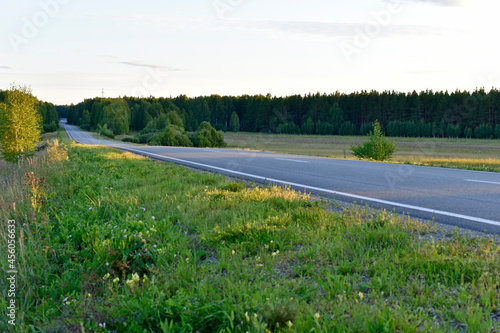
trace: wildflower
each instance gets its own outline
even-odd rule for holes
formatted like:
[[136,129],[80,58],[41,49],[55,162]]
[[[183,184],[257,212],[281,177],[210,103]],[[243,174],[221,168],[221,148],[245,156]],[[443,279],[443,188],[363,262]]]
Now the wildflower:
[[124,238],[127,238],[127,235],[124,235]]
[[154,246],[153,244],[153,248],[156,248],[157,247],[156,243]]
[[69,235],[68,238],[71,238],[72,236],[73,235]]
[[132,278],[133,281],[135,282],[139,282],[140,280],[140,278],[138,274],[137,273],[133,273]]
[[102,278],[105,280],[108,280],[110,276],[110,273],[109,273],[105,274],[106,275]]
[[146,249],[145,247],[144,252],[147,252],[147,248]]
[[186,262],[189,262],[189,258],[186,258]]
[[248,322],[250,321],[250,319],[248,313],[249,312],[245,312],[245,317]]
[[232,254],[234,255],[236,253],[235,250],[232,250]]
[[115,284],[118,283],[120,279],[117,277],[114,279],[113,280],[114,285]]
[[292,328],[293,324],[290,320],[287,322],[288,327],[291,328]]
[[87,295],[88,298],[92,298],[92,296],[89,292]]
[[155,216],[152,216],[152,219],[155,220]]
[[320,316],[320,314],[319,313],[315,313],[314,316],[316,320],[319,320]]
[[68,299],[68,297],[64,298],[62,301],[63,303],[67,301]]
[[103,328],[106,327],[106,323],[99,323],[99,327]]
[[361,292],[359,292],[358,295],[360,299],[360,301],[362,301],[364,297],[364,294]]
[[92,209],[92,207],[89,207],[89,211],[93,210]]

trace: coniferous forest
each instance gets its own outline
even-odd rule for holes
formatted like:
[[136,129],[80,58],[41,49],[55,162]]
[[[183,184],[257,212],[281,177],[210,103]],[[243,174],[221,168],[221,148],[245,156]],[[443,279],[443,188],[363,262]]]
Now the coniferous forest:
[[201,123],[208,122],[217,130],[293,134],[346,135],[367,135],[372,129],[372,123],[378,119],[386,135],[394,137],[427,137],[500,138],[500,91],[496,89],[487,92],[483,89],[478,89],[473,92],[457,91],[451,93],[427,91],[410,93],[366,91],[347,94],[337,92],[333,94],[311,94],[303,96],[274,97],[270,95],[240,96],[235,97],[214,95],[210,96],[190,98],[184,95],[171,98],[144,98],[126,97],[115,99],[98,98],[88,99],[76,105],[58,108],[61,116],[67,116],[68,122],[90,130],[102,129],[104,126],[115,135],[126,134],[131,131],[139,133],[139,141],[146,142],[155,136],[147,134],[163,130],[170,124],[175,125],[180,134],[196,131]]

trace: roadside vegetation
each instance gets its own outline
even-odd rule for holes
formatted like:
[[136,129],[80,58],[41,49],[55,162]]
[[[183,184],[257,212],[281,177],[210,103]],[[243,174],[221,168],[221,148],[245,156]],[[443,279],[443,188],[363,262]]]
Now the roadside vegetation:
[[[107,148],[74,144],[60,134],[59,139],[20,167],[0,160],[0,177],[3,190],[0,197],[0,219],[16,219],[18,234],[18,332],[375,332],[494,332],[500,330],[500,246],[487,238],[470,238],[457,233],[442,233],[430,224],[424,224],[384,211],[375,211],[360,207],[330,209],[335,203],[310,197],[287,188],[254,186],[217,175],[202,173]],[[6,261],[2,259],[1,289],[6,290]],[[7,226],[2,222],[0,232],[2,243],[6,244]],[[2,313],[0,331],[8,330]],[[0,298],[1,312],[6,310],[5,298]]]
[[396,150],[395,146],[394,141],[391,142],[386,139],[381,129],[380,123],[376,120],[373,125],[374,130],[369,132],[369,140],[358,146],[352,145],[351,148],[352,151],[355,156],[361,159],[369,159],[377,161],[382,161],[390,159]]

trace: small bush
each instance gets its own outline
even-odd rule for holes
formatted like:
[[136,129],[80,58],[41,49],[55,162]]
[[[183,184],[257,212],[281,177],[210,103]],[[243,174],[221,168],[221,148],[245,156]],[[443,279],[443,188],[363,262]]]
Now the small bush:
[[370,136],[369,141],[362,144],[358,146],[351,146],[354,155],[359,158],[363,158],[372,159],[378,161],[383,161],[391,158],[392,154],[396,151],[394,141],[390,142],[386,139],[384,134],[382,133],[380,124],[377,120],[372,126],[374,126],[374,131],[370,132]]
[[197,147],[225,147],[226,145],[225,141],[224,141],[222,132],[218,131],[214,128],[207,122],[202,122],[198,128],[195,134],[195,138],[194,142]]
[[125,142],[136,143],[140,143],[138,137],[130,136],[126,136],[121,139],[121,141]]
[[166,146],[173,146],[192,147],[193,144],[182,128],[174,125],[168,125],[165,129],[161,134],[159,138],[160,140],[160,144]]
[[57,131],[59,125],[54,122],[50,123],[52,124],[43,124],[43,131],[46,133],[53,132]]

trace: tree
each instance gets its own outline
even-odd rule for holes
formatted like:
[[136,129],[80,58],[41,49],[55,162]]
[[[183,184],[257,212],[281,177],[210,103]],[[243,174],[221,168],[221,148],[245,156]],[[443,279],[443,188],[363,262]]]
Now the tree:
[[386,139],[381,129],[381,126],[377,119],[373,125],[374,131],[370,132],[370,136],[369,140],[361,145],[357,146],[350,146],[355,156],[359,158],[365,158],[372,159],[378,161],[383,161],[391,158],[392,154],[396,151],[394,141],[390,142]]
[[41,138],[41,126],[42,118],[36,106],[37,100],[32,94],[31,89],[25,86],[24,87],[12,85],[10,89],[4,93],[4,102],[0,103],[0,147],[1,153],[5,160],[12,162],[18,162],[34,151],[37,144]]
[[240,119],[236,112],[233,112],[230,119],[230,127],[231,131],[235,132],[239,132],[240,130]]

